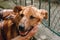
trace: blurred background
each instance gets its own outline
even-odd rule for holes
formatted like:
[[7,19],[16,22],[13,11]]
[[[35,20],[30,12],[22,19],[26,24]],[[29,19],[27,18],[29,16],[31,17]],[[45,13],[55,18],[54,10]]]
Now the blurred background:
[[[39,9],[46,9],[48,12],[48,21],[44,20],[43,20],[42,24],[39,25],[39,30],[35,36],[36,39],[39,40],[60,40],[60,0],[0,0],[0,10],[5,9],[13,9],[15,7],[13,6],[20,5],[24,6],[33,5]],[[42,37],[43,37],[43,38],[42,39]]]

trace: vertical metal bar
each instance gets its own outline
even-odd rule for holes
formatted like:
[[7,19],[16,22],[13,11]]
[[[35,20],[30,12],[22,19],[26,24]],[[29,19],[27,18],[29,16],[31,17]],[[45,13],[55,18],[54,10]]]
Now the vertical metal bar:
[[16,2],[16,6],[17,4],[17,0],[15,0]]
[[49,9],[48,20],[48,26],[50,26],[50,8],[51,8],[50,4],[50,0],[48,0],[49,5]]
[[20,6],[21,4],[21,0],[20,1]]
[[33,5],[33,0],[31,0],[31,5]]
[[25,7],[27,5],[26,0],[25,1]]
[[41,7],[41,0],[39,0],[39,10]]

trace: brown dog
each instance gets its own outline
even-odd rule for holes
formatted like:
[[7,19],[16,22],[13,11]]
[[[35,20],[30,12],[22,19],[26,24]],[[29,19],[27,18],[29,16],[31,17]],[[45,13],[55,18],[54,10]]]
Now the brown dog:
[[[36,32],[32,34],[32,32],[31,31],[36,29],[39,22],[41,22],[43,19],[47,19],[47,11],[43,9],[41,9],[40,10],[36,8],[34,6],[26,6],[26,7],[23,7],[23,6],[16,6],[14,9],[14,10],[11,11],[5,11],[5,12],[3,12],[3,19],[5,19],[3,20],[3,24],[2,25],[3,25],[3,27],[5,29],[5,32],[7,37],[7,40],[10,40],[18,35],[16,30],[16,28],[19,30],[19,33],[22,37],[20,37],[20,39],[17,39],[17,40],[23,40],[23,39],[25,40],[29,40],[32,36],[34,36],[35,33],[37,33]],[[24,39],[25,38],[29,37],[28,39]],[[0,26],[1,26],[1,25]],[[30,32],[31,32],[31,33]],[[29,36],[30,36],[30,37]],[[22,38],[23,37],[23,38]]]
[[[3,10],[3,13],[1,14],[3,19],[4,20],[0,22],[0,26],[2,29],[2,26],[4,31],[6,38],[5,36],[6,40],[10,40],[18,35],[18,34],[16,30],[17,30],[16,26],[17,27],[20,20],[21,19],[19,14],[18,13],[16,9],[16,12],[14,7],[14,10]],[[20,8],[19,10],[21,10]]]

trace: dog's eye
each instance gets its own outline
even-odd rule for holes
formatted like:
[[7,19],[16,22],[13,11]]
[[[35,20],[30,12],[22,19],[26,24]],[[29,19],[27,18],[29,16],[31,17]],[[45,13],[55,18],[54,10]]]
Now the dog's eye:
[[25,16],[23,15],[25,14],[20,14],[21,17]]
[[30,16],[30,19],[34,19],[35,17],[34,16]]

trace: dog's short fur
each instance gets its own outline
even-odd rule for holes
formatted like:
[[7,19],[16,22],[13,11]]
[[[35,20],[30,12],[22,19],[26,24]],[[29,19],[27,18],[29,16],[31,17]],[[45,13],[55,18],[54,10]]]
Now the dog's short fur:
[[[6,35],[7,40],[10,40],[18,35],[16,30],[18,29],[20,34],[25,35],[25,34],[30,28],[33,27],[33,28],[37,25],[39,25],[37,24],[43,20],[43,19],[47,19],[47,13],[49,12],[45,11],[47,10],[41,9],[40,10],[33,6],[27,6],[25,7],[21,6],[18,6],[14,7],[15,8],[11,11],[4,11],[2,15],[3,15],[3,20],[4,21],[0,22],[0,24],[2,24]],[[19,27],[22,26],[24,27],[24,30],[27,30],[27,31],[23,31],[25,32],[21,33],[23,32],[19,30]],[[0,25],[0,26],[1,26],[2,25]],[[32,28],[32,30],[33,30],[33,29]],[[28,35],[29,34],[27,34],[27,35]]]

